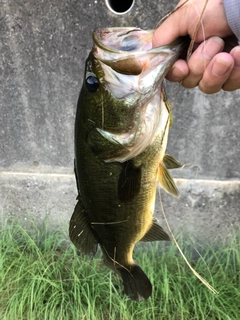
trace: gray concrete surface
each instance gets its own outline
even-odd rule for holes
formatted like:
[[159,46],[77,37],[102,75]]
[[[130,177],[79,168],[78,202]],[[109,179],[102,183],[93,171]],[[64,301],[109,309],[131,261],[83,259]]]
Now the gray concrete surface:
[[[81,85],[85,60],[92,44],[91,35],[93,29],[98,26],[136,26],[144,29],[153,28],[159,19],[172,9],[176,2],[162,1],[137,0],[132,10],[127,15],[117,16],[109,12],[103,0],[79,1],[72,0],[68,1],[56,0],[47,1],[37,0],[0,0],[0,152],[0,202],[2,223],[15,217],[22,221],[33,220],[39,223],[48,215],[53,227],[61,226],[66,228],[75,204],[76,188],[73,173],[73,130],[76,105]],[[187,165],[182,169],[174,172],[182,195],[180,199],[175,199],[162,192],[163,204],[172,228],[177,231],[181,230],[187,235],[192,236],[198,241],[208,241],[219,236],[223,239],[230,238],[239,227],[240,217],[239,213],[240,177],[239,152],[240,142],[240,92],[229,93],[221,92],[211,96],[205,95],[196,89],[191,90],[180,88],[176,85],[168,84],[167,91],[171,101],[175,101],[173,111],[174,123],[169,135],[168,152]],[[156,210],[158,218],[162,219],[158,201]]]

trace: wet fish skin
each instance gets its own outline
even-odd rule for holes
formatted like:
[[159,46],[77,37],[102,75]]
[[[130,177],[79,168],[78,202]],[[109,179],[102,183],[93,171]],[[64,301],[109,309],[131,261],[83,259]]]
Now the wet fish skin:
[[[147,63],[148,55],[164,55],[161,49],[148,52],[151,39],[152,31],[143,31],[147,43],[141,46],[136,38],[142,31],[132,28],[113,29],[97,29],[93,35],[95,44],[87,60],[83,84],[78,103],[75,124],[75,170],[78,189],[78,201],[71,219],[69,229],[70,239],[81,252],[93,257],[99,243],[103,253],[105,264],[116,272],[122,277],[125,292],[132,300],[141,301],[146,299],[151,295],[152,286],[148,278],[140,267],[134,261],[132,257],[135,244],[139,241],[148,241],[169,240],[169,237],[153,217],[157,181],[168,192],[178,196],[178,191],[167,170],[181,166],[174,158],[165,154],[171,111],[164,101],[165,97],[162,88],[162,80],[166,73],[178,56],[183,46],[180,41],[172,47],[179,47],[172,55],[172,59],[161,74],[154,74],[155,79],[147,90],[138,86],[145,79],[141,75],[148,76]],[[111,32],[117,34],[117,46],[114,36],[110,47]],[[126,80],[126,88],[122,88],[121,83]],[[129,42],[124,38],[130,36]],[[121,45],[121,36],[124,41]],[[130,81],[136,81],[137,76],[137,84]]]

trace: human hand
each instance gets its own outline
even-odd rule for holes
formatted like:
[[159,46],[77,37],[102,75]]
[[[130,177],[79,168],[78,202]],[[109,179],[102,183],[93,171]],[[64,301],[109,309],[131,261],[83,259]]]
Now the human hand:
[[[195,50],[192,54],[188,62],[184,60],[180,59],[175,63],[166,78],[171,81],[180,82],[184,87],[191,88],[199,85],[200,90],[206,93],[215,93],[221,90],[232,91],[240,88],[240,48],[235,40],[233,49],[227,49],[230,52],[224,52],[226,48],[225,44],[222,38],[233,35],[227,21],[221,0],[209,0],[205,11],[203,15],[200,27],[197,31],[195,41],[196,45],[194,46]],[[180,36],[188,35],[193,39],[196,26],[204,4],[201,0],[191,0],[184,5],[170,16],[155,32],[153,39],[153,47],[168,44]],[[179,2],[178,6],[182,4],[184,0]]]

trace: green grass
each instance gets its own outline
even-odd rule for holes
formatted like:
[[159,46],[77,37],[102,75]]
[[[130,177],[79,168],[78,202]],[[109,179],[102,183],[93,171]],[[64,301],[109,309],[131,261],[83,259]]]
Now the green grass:
[[149,277],[154,287],[152,296],[146,301],[139,303],[129,300],[122,292],[123,288],[119,277],[102,265],[100,253],[92,260],[79,255],[69,241],[67,235],[58,231],[50,233],[46,226],[40,229],[32,225],[31,231],[27,231],[17,223],[13,223],[0,231],[0,320],[7,320],[69,320],[110,320],[149,320],[180,319],[189,320],[196,319],[233,320],[240,319],[240,244],[239,237],[235,236],[230,245],[223,245],[217,250],[210,247],[201,249],[203,256],[196,260],[191,244],[180,243],[186,255],[195,268],[220,294],[215,295],[206,288],[191,272],[182,258],[178,253],[173,242],[170,246],[155,244],[137,245],[134,257]]

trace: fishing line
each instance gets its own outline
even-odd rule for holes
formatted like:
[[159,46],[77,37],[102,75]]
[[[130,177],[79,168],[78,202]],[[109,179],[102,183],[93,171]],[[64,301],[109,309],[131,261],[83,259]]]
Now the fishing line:
[[104,108],[103,97],[103,93],[101,97],[102,99],[102,128],[104,131]]
[[169,13],[162,18],[160,20],[156,25],[155,28],[158,28],[163,20],[167,19],[169,16],[179,9],[189,1],[190,0],[186,0],[184,3],[177,7]]
[[160,199],[160,204],[164,219],[167,225],[169,231],[171,235],[173,240],[186,263],[195,276],[211,291],[215,294],[219,293],[203,278],[197,273],[188,261],[186,257],[182,251],[173,233],[169,224],[164,210],[161,195],[160,188],[158,185],[158,192]]
[[[186,257],[182,251],[173,233],[169,224],[164,210],[161,195],[160,188],[158,185],[158,192],[160,199],[160,204],[162,213],[168,229],[171,235],[174,242],[183,258],[190,269],[193,273],[209,290],[215,294],[219,293],[202,277],[202,276],[197,273],[188,261]],[[204,36],[204,27],[202,23],[202,18],[209,0],[206,0],[202,11],[200,15],[192,38],[188,49],[187,54],[186,61],[188,62],[190,58],[193,51],[196,36],[200,26],[201,24],[202,31]],[[178,7],[167,15],[162,18],[158,23],[156,27],[157,28],[164,19],[165,19],[188,2],[188,0],[186,0],[182,5]],[[193,245],[193,247],[198,254],[199,256],[204,262],[210,275],[213,284],[213,277],[211,272],[207,264],[198,250]],[[178,93],[179,93],[180,87],[181,82],[180,82],[173,102],[172,104],[172,108],[174,107]],[[211,308],[210,309],[208,313],[205,318],[207,318],[210,312]],[[212,300],[213,302],[215,297],[214,296]]]
[[[200,15],[199,13],[199,19],[195,28],[194,33],[189,45],[187,53],[186,60],[188,62],[192,54],[195,41],[197,32],[201,23],[201,26],[203,34],[204,36],[204,28],[202,22],[202,18],[206,8],[207,4],[209,0],[206,0],[204,4],[203,10],[202,11]],[[157,23],[156,28],[159,27],[160,23],[165,19],[167,18],[176,11],[186,4],[189,0],[186,0],[184,3],[177,7],[172,11],[165,16]],[[183,81],[180,81],[178,87],[173,101],[171,104],[173,109],[178,95],[180,90],[180,86],[182,82]],[[204,37],[205,39],[205,36]]]
[[[202,11],[201,13],[198,21],[192,38],[188,49],[187,56],[187,61],[188,61],[192,53],[195,40],[196,36],[198,30],[204,13],[208,2],[210,0],[205,0],[204,6]],[[187,0],[179,6],[177,7],[172,11],[166,15],[157,23],[155,28],[158,28],[163,20],[167,19],[167,18],[179,9],[186,4],[189,0]],[[203,26],[202,27],[203,29]]]
[[91,222],[92,225],[111,225],[123,223],[128,221],[128,219],[119,221],[107,222]]
[[[194,245],[192,243],[192,246],[196,252],[197,252],[199,256],[202,260],[206,267],[208,271],[212,281],[213,284],[214,282],[214,280],[210,269],[203,257]],[[210,303],[209,304],[209,310],[204,319],[202,320],[207,319],[208,315],[209,317],[210,312],[212,309],[212,307]],[[212,303],[215,299],[215,295],[213,295],[212,299]]]
[[204,35],[204,28],[202,22],[202,18],[206,8],[208,1],[209,0],[206,0],[202,11],[199,17],[199,19],[195,28],[194,33],[192,38],[187,52],[187,56],[186,61],[188,62],[192,53],[196,37],[196,35],[198,31],[200,24],[201,24],[203,32]]
[[113,262],[115,270],[117,271],[116,267],[115,266],[116,264],[123,268],[124,269],[132,275],[130,270],[128,270],[125,266],[121,265],[118,261],[115,260],[116,256],[116,247],[114,247],[114,258],[111,257],[108,252],[104,246],[102,246],[102,247],[110,260]]

